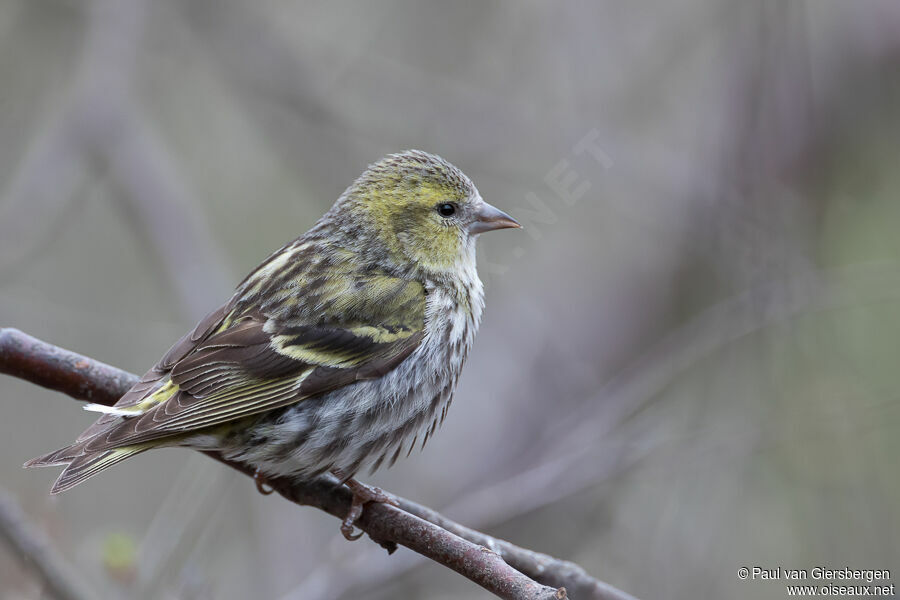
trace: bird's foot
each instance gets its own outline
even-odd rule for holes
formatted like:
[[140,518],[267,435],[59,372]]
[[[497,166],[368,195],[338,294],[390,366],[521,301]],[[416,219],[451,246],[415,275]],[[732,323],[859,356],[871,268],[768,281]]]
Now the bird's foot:
[[253,478],[258,492],[264,495],[269,495],[273,493],[274,489],[270,487],[266,478],[258,468],[254,472]]
[[333,472],[351,491],[353,495],[350,509],[343,521],[340,529],[345,538],[350,541],[358,539],[362,536],[363,532],[354,534],[355,523],[362,514],[364,505],[370,502],[379,502],[399,507],[399,502],[390,494],[376,487],[372,487],[361,483],[352,478],[347,478],[338,471]]

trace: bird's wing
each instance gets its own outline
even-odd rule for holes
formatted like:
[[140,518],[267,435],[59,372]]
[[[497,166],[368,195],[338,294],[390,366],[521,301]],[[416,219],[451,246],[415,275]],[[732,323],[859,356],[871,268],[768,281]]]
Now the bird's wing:
[[266,315],[252,311],[236,317],[225,309],[217,311],[173,347],[162,360],[127,393],[113,409],[79,438],[79,454],[137,445],[162,438],[181,435],[282,407],[363,379],[378,378],[393,369],[414,351],[424,336],[425,292],[420,283],[382,275],[366,275],[363,280],[345,281],[340,300],[329,307],[317,302],[318,318],[312,321],[308,310]]

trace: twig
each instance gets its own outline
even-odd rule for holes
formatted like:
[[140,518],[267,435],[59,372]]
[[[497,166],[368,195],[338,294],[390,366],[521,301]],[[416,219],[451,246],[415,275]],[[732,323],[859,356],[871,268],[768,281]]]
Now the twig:
[[500,555],[506,563],[524,573],[528,573],[543,583],[553,586],[564,586],[573,593],[574,598],[592,598],[598,600],[635,600],[634,597],[592,577],[579,565],[520,547],[459,524],[447,518],[430,508],[402,498],[399,503],[402,509],[461,537],[486,547]]
[[[402,545],[454,570],[502,598],[519,599],[561,599],[567,597],[564,585],[592,591],[589,597],[627,599],[631,597],[590,577],[577,565],[532,552],[459,525],[431,510],[399,497],[404,510],[381,504],[368,505],[357,525],[372,538],[389,550]],[[112,404],[137,380],[134,375],[105,364],[43,342],[14,329],[0,329],[0,371],[64,393],[74,398],[104,404]],[[334,480],[322,478],[311,482],[298,482],[285,479],[269,480],[270,485],[285,498],[297,504],[313,506],[342,519],[350,507],[351,492]],[[252,468],[223,459],[217,452],[206,454],[251,477]],[[505,561],[515,563],[519,571]]]
[[58,600],[87,600],[97,597],[88,591],[75,570],[62,559],[42,531],[32,525],[14,499],[5,493],[0,493],[0,538],[20,556],[26,564],[36,572],[49,595]]

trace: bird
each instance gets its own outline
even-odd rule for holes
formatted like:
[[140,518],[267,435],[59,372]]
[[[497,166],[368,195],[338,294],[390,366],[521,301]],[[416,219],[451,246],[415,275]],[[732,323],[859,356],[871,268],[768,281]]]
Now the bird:
[[484,201],[469,177],[443,158],[416,149],[386,156],[368,167],[308,231],[271,254],[238,285],[232,297],[188,332],[113,406],[90,404],[84,408],[102,415],[70,445],[26,462],[25,467],[66,465],[51,489],[52,494],[64,492],[119,462],[150,449],[175,446],[214,452],[254,469],[258,489],[264,493],[267,478],[310,480],[330,472],[351,489],[353,501],[340,529],[347,539],[356,539],[353,526],[367,502],[395,502],[390,495],[354,479],[360,470],[374,471],[425,444],[445,418],[482,317],[485,293],[476,268],[476,240],[481,233],[520,226],[512,217]]

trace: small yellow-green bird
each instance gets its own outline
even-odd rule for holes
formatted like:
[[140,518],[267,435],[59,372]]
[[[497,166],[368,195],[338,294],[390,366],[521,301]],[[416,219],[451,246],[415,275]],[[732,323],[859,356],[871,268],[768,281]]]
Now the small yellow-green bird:
[[354,491],[353,508],[341,528],[349,539],[364,502],[389,500],[387,496],[352,479],[361,468],[377,469],[427,441],[444,418],[483,312],[483,287],[476,270],[475,240],[480,233],[519,226],[510,216],[486,203],[468,177],[444,159],[415,149],[389,156],[370,166],[309,231],[272,254],[240,283],[230,300],[205,318],[170,349],[114,406],[87,405],[103,415],[70,446],[30,461],[25,466],[67,465],[51,490],[56,494],[131,456],[155,447],[174,446],[220,451],[226,458],[255,467],[259,484],[266,476],[308,479],[330,471]]

